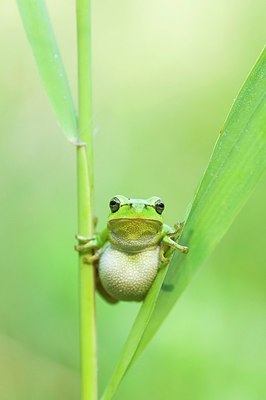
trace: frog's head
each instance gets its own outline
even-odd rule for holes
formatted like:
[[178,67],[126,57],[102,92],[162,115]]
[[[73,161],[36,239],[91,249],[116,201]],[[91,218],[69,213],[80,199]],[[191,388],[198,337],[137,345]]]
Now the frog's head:
[[137,251],[157,244],[161,238],[161,234],[163,225],[162,213],[164,209],[164,205],[162,201],[159,197],[152,197],[145,200],[141,199],[130,199],[121,195],[117,195],[112,198],[109,204],[111,212],[108,219],[108,227],[110,234],[110,240],[113,245],[124,250],[133,251]]

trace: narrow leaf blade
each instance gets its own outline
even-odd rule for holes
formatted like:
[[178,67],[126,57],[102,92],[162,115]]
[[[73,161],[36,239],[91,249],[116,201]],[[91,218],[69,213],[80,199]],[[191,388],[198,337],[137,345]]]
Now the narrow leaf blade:
[[[130,333],[126,344],[116,368],[103,396],[104,400],[111,399],[126,372],[131,364],[147,345],[201,264],[210,254],[226,232],[251,193],[266,167],[266,51],[264,50],[241,90],[232,108],[216,145],[210,161],[192,205],[180,242],[189,246],[190,250],[189,254],[185,255],[175,252],[167,271],[159,274],[141,308]],[[172,288],[171,292],[165,288]]]
[[27,36],[29,41],[42,79],[48,96],[59,123],[63,131],[69,140],[76,142],[78,139],[77,121],[75,109],[71,94],[70,88],[65,70],[48,14],[44,0],[36,0],[32,1],[24,0],[17,0],[18,6]]

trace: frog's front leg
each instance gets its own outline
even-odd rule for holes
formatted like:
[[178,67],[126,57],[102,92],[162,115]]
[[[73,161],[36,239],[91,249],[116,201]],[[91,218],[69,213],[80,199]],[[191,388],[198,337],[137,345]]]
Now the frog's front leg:
[[96,249],[101,247],[101,241],[98,236],[99,235],[95,235],[88,237],[86,237],[78,234],[75,236],[79,243],[78,245],[75,245],[75,250],[79,252],[81,252],[87,250]]
[[164,223],[163,236],[161,243],[160,255],[160,259],[162,263],[166,263],[170,261],[169,259],[165,257],[165,253],[169,248],[170,247],[179,251],[185,254],[187,254],[189,250],[188,247],[178,244],[173,238],[177,239],[180,235],[182,231],[184,225],[183,221],[182,223],[179,223],[175,224],[175,229],[174,229],[169,226],[165,224]]
[[175,237],[176,239],[177,240],[180,236],[182,232],[184,226],[184,222],[177,222],[174,226],[175,231],[169,235],[171,238]]
[[179,244],[172,239],[168,236],[165,236],[163,239],[163,243],[172,248],[178,250],[183,253],[187,254],[189,250],[187,246],[183,246]]
[[108,232],[105,228],[102,232],[88,237],[78,234],[74,237],[79,241],[79,244],[75,246],[75,250],[79,252],[80,252],[93,249],[101,249],[107,241],[108,239]]
[[78,234],[76,234],[75,237],[79,242],[80,243],[84,244],[85,243],[86,243],[95,238],[96,235],[88,236],[89,237]]
[[94,250],[94,254],[90,254],[84,255],[83,260],[85,263],[90,264],[94,263],[94,262],[99,260],[99,256],[100,241],[98,240],[96,235],[90,237],[86,237],[78,234],[75,236],[77,240],[78,238],[79,244],[75,246],[75,250],[81,253],[85,252],[87,250]]
[[81,253],[87,251],[94,250],[94,254],[85,255],[83,259],[86,263],[90,264],[94,262],[99,260],[100,255],[100,251],[108,239],[108,235],[107,228],[100,233],[88,237],[78,234],[77,233],[76,238],[79,242],[79,244],[75,246],[75,250]]

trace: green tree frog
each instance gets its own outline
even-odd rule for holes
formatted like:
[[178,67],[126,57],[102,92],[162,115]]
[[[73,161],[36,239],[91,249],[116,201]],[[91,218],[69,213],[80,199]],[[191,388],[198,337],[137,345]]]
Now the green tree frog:
[[129,301],[143,301],[153,282],[161,265],[165,265],[169,260],[165,258],[165,253],[169,247],[176,249],[184,253],[188,253],[188,248],[175,242],[173,238],[182,228],[182,224],[176,225],[176,230],[163,223],[162,214],[165,206],[159,197],[152,197],[145,200],[139,199],[131,199],[121,195],[117,195],[111,199],[109,204],[111,212],[108,219],[107,227],[100,233],[88,238],[80,235],[76,236],[80,243],[75,247],[77,251],[84,253],[93,249],[95,254],[84,256],[86,262],[91,263],[96,260],[96,278],[97,290],[107,301],[114,303],[120,300]]

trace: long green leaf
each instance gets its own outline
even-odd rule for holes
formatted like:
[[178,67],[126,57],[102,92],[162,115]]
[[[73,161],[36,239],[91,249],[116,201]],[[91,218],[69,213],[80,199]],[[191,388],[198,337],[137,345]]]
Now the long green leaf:
[[143,304],[135,321],[120,359],[103,396],[105,400],[112,398],[119,384],[134,359],[140,354],[151,339],[201,264],[210,254],[226,232],[250,194],[266,168],[266,51],[264,50],[241,90],[233,106],[218,140],[209,164],[192,205],[180,242],[189,246],[190,251],[187,256],[175,252],[167,271],[161,269],[153,286]]
[[71,94],[70,88],[63,63],[59,51],[55,37],[44,0],[17,0],[18,6],[23,23],[42,79],[49,98],[59,123],[63,131],[70,141],[77,142],[78,138],[77,119],[74,105]]

